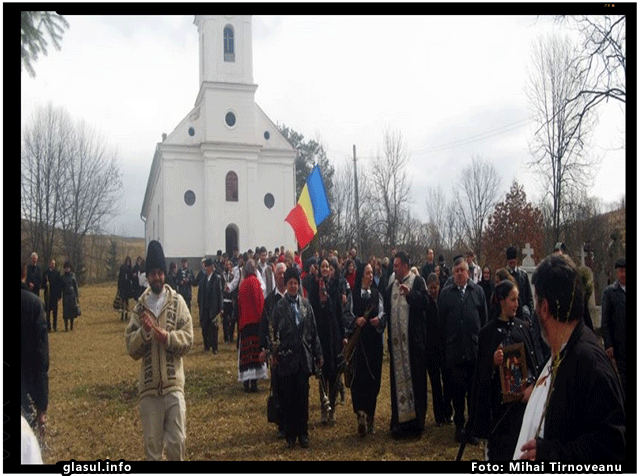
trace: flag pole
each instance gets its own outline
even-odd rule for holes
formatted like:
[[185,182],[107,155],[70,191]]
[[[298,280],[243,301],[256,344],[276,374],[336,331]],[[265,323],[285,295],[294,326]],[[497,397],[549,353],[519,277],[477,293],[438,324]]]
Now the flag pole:
[[356,146],[354,143],[353,148],[354,176],[355,205],[356,219],[356,248],[360,253],[360,231],[359,208],[359,197],[358,188],[357,169]]

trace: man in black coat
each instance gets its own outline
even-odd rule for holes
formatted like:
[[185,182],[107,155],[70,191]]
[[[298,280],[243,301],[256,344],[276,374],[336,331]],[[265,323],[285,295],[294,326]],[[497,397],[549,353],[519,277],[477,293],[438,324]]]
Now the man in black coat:
[[589,461],[625,461],[626,446],[625,399],[620,381],[611,362],[593,331],[586,327],[582,318],[584,302],[582,283],[576,266],[568,257],[561,255],[551,255],[541,262],[532,276],[536,297],[536,313],[541,325],[545,339],[549,342],[552,356],[544,367],[529,398],[513,459],[526,459],[534,461]]
[[39,292],[42,285],[42,271],[38,265],[38,255],[35,251],[31,255],[31,264],[27,266],[26,282],[27,288],[37,295],[39,295]]
[[182,260],[182,267],[178,271],[176,277],[176,283],[178,287],[178,291],[183,297],[190,311],[191,309],[192,287],[194,284],[197,285],[193,271],[189,268],[188,263],[188,259],[184,258]]
[[467,402],[467,407],[471,408],[471,393],[477,359],[479,330],[487,323],[487,312],[486,301],[483,289],[469,278],[468,264],[464,257],[460,256],[455,259],[453,269],[453,282],[441,291],[438,301],[438,309],[445,329],[446,343],[445,353],[448,378],[444,382],[449,387],[448,392],[452,397],[454,409],[454,422],[456,426],[456,442],[462,442],[467,441],[467,434],[465,430],[465,397]]
[[617,278],[616,282],[606,288],[603,293],[602,304],[602,316],[601,323],[604,342],[604,347],[608,357],[612,360],[618,371],[624,391],[626,392],[626,259],[620,259],[615,262],[615,267]]
[[[49,268],[43,272],[43,284],[45,299],[45,304],[47,328],[48,332],[52,330],[57,331],[58,302],[61,298],[62,294],[62,282],[60,273],[56,268],[56,263],[54,259],[50,260]],[[53,315],[53,328],[51,321],[51,315]]]
[[436,264],[434,260],[434,253],[433,249],[428,249],[427,254],[427,259],[421,270],[421,274],[422,278],[426,281],[429,275],[434,272]]
[[21,342],[21,408],[26,418],[38,431],[41,437],[44,436],[48,403],[49,381],[48,377],[49,361],[48,334],[43,305],[39,298],[31,292],[26,283],[26,266],[22,266],[21,299],[21,330],[20,334]]
[[199,303],[200,309],[200,322],[202,330],[205,352],[211,349],[214,355],[218,352],[218,326],[214,319],[222,309],[222,287],[219,276],[214,270],[214,265],[212,259],[208,258],[204,262],[204,266],[205,272],[199,283],[199,295],[202,291],[202,296]]
[[445,338],[444,327],[439,316],[437,304],[440,288],[440,284],[439,279],[435,273],[430,273],[426,279],[426,284],[429,297],[429,303],[425,312],[426,320],[426,331],[427,339],[426,360],[427,370],[431,384],[434,416],[436,426],[442,426],[445,422],[449,422],[451,417],[452,411],[449,398],[445,403],[443,391],[443,376],[445,372],[444,366],[445,362],[444,358]]

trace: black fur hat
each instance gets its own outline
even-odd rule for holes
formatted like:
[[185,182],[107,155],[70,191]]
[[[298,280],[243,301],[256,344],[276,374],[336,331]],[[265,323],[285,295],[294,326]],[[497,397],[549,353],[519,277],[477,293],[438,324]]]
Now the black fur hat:
[[289,266],[285,272],[284,277],[284,279],[285,285],[290,279],[295,278],[298,282],[299,285],[300,283],[300,275],[298,270],[296,266]]
[[165,274],[167,273],[166,262],[163,250],[161,245],[158,241],[154,240],[149,243],[146,258],[146,272],[148,273],[154,269],[161,269]]

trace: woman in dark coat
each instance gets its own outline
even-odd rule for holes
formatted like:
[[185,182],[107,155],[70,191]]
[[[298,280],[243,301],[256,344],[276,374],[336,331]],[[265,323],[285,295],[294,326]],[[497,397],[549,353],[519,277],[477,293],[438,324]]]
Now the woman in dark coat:
[[[499,315],[490,321],[480,330],[478,345],[478,361],[472,401],[472,434],[477,437],[488,439],[487,450],[488,461],[506,461],[512,459],[522,423],[527,401],[537,377],[537,360],[530,331],[526,322],[515,316],[519,306],[517,285],[509,280],[505,280],[496,285],[493,301],[495,306],[500,309]],[[503,348],[516,343],[523,343],[526,357],[526,365],[527,371],[525,389],[520,400],[504,402],[499,368],[505,358]]]
[[133,279],[131,258],[128,255],[119,270],[118,279],[118,292],[123,304],[123,308],[121,311],[121,321],[126,321],[129,309],[129,299],[134,298],[133,285]]
[[308,414],[309,376],[313,374],[315,367],[323,367],[322,349],[318,336],[313,310],[309,302],[298,293],[300,282],[299,274],[295,267],[289,267],[284,276],[286,288],[285,297],[279,300],[272,313],[273,334],[269,336],[270,349],[274,359],[273,371],[277,374],[279,384],[278,395],[281,410],[279,414],[286,437],[287,445],[291,449],[298,438],[302,447],[309,446],[308,431]]
[[492,271],[489,265],[485,264],[482,269],[482,275],[481,279],[478,284],[481,286],[485,294],[486,303],[489,314],[489,320],[496,316],[491,313],[492,307],[492,299],[495,288],[494,278],[492,275]]
[[62,281],[63,318],[65,326],[65,331],[73,330],[73,326],[74,320],[78,315],[79,295],[77,282],[74,274],[71,269],[71,264],[67,261],[63,265],[64,272],[61,278]]
[[[321,343],[324,362],[320,384],[328,394],[330,408],[329,412],[322,404],[321,420],[323,424],[335,422],[335,404],[338,387],[337,383],[340,363],[339,358],[342,351],[342,342],[345,335],[345,331],[342,317],[343,309],[343,290],[339,279],[332,277],[331,265],[329,261],[325,259],[320,263],[320,277],[317,288],[313,286],[307,290],[308,298],[314,313],[319,337]],[[337,266],[336,260],[332,258],[333,266]],[[322,391],[320,397],[322,403]]]
[[[349,346],[353,346],[352,371],[345,374],[345,380],[351,389],[353,408],[354,412],[357,416],[359,436],[363,437],[368,433],[374,433],[374,421],[377,399],[381,384],[383,349],[383,336],[386,324],[382,296],[376,288],[373,281],[373,269],[369,263],[364,266],[360,266],[356,274],[352,295],[350,316],[352,320],[348,324],[346,337],[349,341]],[[350,376],[352,381],[346,381]]]

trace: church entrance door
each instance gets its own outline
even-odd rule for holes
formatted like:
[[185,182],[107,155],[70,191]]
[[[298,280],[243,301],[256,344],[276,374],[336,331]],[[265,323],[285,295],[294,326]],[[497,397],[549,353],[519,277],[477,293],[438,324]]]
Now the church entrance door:
[[236,225],[228,225],[225,231],[225,248],[226,252],[229,257],[233,256],[234,249],[238,248],[238,231]]

